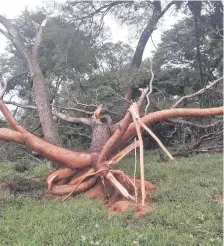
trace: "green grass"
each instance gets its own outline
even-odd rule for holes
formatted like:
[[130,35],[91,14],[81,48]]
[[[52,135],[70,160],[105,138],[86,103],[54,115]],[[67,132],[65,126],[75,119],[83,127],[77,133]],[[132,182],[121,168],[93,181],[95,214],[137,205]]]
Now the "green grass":
[[[0,245],[32,246],[59,245],[101,245],[130,246],[128,245],[155,246],[188,246],[192,245],[199,246],[206,245],[217,246],[222,245],[222,202],[214,200],[214,195],[222,195],[222,155],[199,155],[194,157],[178,159],[170,163],[162,163],[157,161],[158,157],[149,152],[145,156],[146,179],[159,187],[155,194],[155,201],[152,212],[140,219],[134,218],[131,212],[123,214],[109,214],[100,202],[86,198],[81,195],[67,202],[41,200],[41,198],[21,195],[17,196],[4,195],[0,196]],[[32,164],[28,170],[22,173],[15,172],[15,163],[0,163],[0,181],[18,177],[30,178],[43,175],[47,172],[46,168],[40,164]],[[118,167],[133,175],[133,157],[129,155]]]

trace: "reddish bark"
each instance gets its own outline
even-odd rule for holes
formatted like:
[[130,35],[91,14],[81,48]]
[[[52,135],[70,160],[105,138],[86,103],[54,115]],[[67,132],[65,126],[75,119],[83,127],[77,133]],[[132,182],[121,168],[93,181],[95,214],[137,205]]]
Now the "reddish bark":
[[[197,108],[179,108],[163,110],[147,114],[147,115],[141,118],[142,122],[147,125],[149,125],[158,121],[163,120],[169,118],[184,116],[206,116],[219,115],[224,113],[224,107],[219,107],[215,108],[203,108],[205,109]],[[132,136],[136,134],[135,125],[134,123],[131,123],[128,128],[124,135],[123,135],[121,139],[121,143],[124,143],[128,141]]]
[[[130,123],[130,113],[127,113],[126,116],[120,124],[115,133],[105,145],[102,151],[89,153],[83,152],[76,152],[65,149],[49,143],[29,132],[18,124],[2,101],[0,99],[0,109],[8,122],[12,126],[14,130],[4,128],[0,128],[0,139],[23,143],[33,150],[47,158],[56,161],[67,166],[58,170],[48,175],[47,180],[49,190],[52,194],[57,195],[77,194],[84,191],[88,196],[95,197],[104,201],[107,205],[110,211],[122,211],[134,206],[136,210],[134,215],[138,217],[144,216],[145,213],[150,211],[152,207],[152,201],[151,196],[156,187],[149,182],[145,181],[145,185],[147,193],[146,206],[140,206],[141,196],[139,196],[136,204],[125,199],[135,200],[135,189],[133,185],[134,179],[119,170],[110,169],[110,165],[116,163],[123,155],[123,153],[127,153],[133,148],[133,144],[117,155],[109,159],[111,151],[119,145],[121,145],[136,133],[134,123]],[[156,121],[171,117],[182,116],[201,116],[222,114],[224,110],[224,106],[219,108],[203,109],[172,109],[151,113],[141,118],[145,124],[150,124]],[[135,180],[135,186],[140,192],[140,180]],[[101,158],[96,158],[100,155]]]

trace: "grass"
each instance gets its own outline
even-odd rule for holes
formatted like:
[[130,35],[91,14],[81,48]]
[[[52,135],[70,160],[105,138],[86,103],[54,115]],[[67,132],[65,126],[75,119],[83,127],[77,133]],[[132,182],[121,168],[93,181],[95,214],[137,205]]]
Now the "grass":
[[[151,246],[193,246],[222,245],[222,202],[214,200],[214,195],[222,195],[222,155],[199,155],[194,157],[178,159],[171,163],[158,162],[158,157],[151,152],[147,152],[145,159],[146,179],[160,188],[156,191],[153,211],[140,219],[133,218],[131,211],[124,214],[109,214],[100,202],[86,198],[81,195],[67,202],[42,200],[37,196],[17,195],[19,196],[5,195],[0,196],[0,245],[32,246],[53,245],[58,246],[67,245],[103,245],[127,246],[132,245]],[[47,173],[46,167],[38,163],[31,163],[29,168],[23,172],[14,171],[21,169],[15,168],[16,163],[0,163],[0,181],[18,178],[30,178],[43,175]],[[133,157],[129,156],[122,161],[117,168],[126,170],[129,174],[133,175]]]

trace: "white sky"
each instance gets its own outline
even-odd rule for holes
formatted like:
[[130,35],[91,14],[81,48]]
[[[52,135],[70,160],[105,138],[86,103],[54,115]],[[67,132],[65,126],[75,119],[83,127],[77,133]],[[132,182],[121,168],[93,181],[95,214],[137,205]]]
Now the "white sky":
[[[54,1],[44,0],[7,0],[5,1],[1,0],[0,14],[1,14],[9,18],[12,18],[20,14],[25,7],[27,7],[30,9],[34,9],[38,6],[42,6],[47,4],[53,6],[54,2],[61,3],[65,2],[67,0],[58,0]],[[128,28],[120,26],[116,21],[109,16],[106,16],[105,19],[106,24],[110,26],[112,34],[112,39],[114,42],[119,41],[123,41],[123,42],[131,44],[132,47],[135,48],[137,43],[132,41],[130,41]],[[157,30],[154,31],[152,36],[155,44],[158,44],[160,41],[162,31],[166,30],[176,23],[179,19],[183,17],[183,15],[179,14],[174,18],[171,10],[160,20]],[[154,48],[152,43],[150,39],[147,45],[144,53],[144,57],[148,57]],[[6,38],[0,34],[0,52],[3,52],[6,44]]]

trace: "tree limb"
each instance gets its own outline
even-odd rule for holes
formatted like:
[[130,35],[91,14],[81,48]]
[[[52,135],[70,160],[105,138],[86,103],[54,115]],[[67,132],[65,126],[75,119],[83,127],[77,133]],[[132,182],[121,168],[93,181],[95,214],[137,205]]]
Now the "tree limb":
[[223,131],[218,131],[220,132],[213,132],[206,135],[204,135],[201,137],[199,139],[192,147],[192,149],[196,149],[200,146],[204,139],[209,138],[213,136],[219,136],[223,134]]
[[[83,117],[76,117],[67,115],[59,112],[55,110],[52,110],[52,114],[58,118],[62,120],[63,120],[74,123],[81,123],[87,125],[91,125],[93,123],[92,119]],[[37,110],[37,107],[32,105],[25,105],[12,101],[8,101],[4,100],[3,103],[5,104],[9,104],[25,109],[30,109]],[[53,106],[56,107],[58,106]]]
[[93,120],[89,118],[79,117],[75,117],[64,114],[54,110],[53,109],[52,114],[60,119],[70,122],[75,123],[79,123],[87,125],[91,125],[93,124]]
[[165,120],[171,123],[184,125],[188,125],[193,126],[204,129],[208,128],[213,127],[218,124],[221,123],[223,123],[223,120],[218,120],[213,123],[209,125],[203,125],[199,124],[184,120],[180,119],[168,119],[170,120]]
[[141,127],[138,121],[139,116],[139,112],[138,108],[137,103],[133,103],[129,109],[130,113],[131,111],[132,116],[135,126],[138,138],[140,151],[140,176],[141,184],[142,202],[142,206],[146,205],[145,204],[146,195],[145,190],[145,186],[144,169],[144,149],[142,136],[141,131]]
[[94,111],[88,111],[76,108],[72,107],[67,107],[54,105],[55,108],[59,108],[65,110],[71,110],[79,112],[84,113],[88,115],[93,115]]
[[223,80],[223,77],[220,78],[210,83],[204,88],[203,88],[196,92],[188,95],[186,95],[179,99],[171,108],[176,108],[183,100],[191,98],[202,94],[209,89],[215,85],[222,80]]
[[127,1],[114,1],[110,3],[102,6],[97,9],[93,12],[88,15],[85,16],[81,18],[82,20],[92,17],[97,14],[102,12],[102,10],[107,13],[112,7],[113,9],[113,7],[126,2]]
[[53,160],[57,162],[65,165],[71,168],[81,168],[85,167],[90,166],[93,158],[95,158],[98,153],[94,152],[89,153],[83,152],[77,152],[62,148],[56,145],[50,143],[34,135],[25,129],[20,125],[16,121],[8,109],[4,104],[2,100],[0,100],[0,109],[3,114],[8,122],[16,131],[11,130],[6,128],[0,128],[0,139],[10,141],[26,144],[25,145],[30,148],[34,151],[42,155],[48,159]]
[[[163,120],[169,118],[184,116],[205,116],[220,115],[224,113],[224,107],[218,107],[216,108],[208,108],[204,109],[198,108],[178,108],[163,110],[147,114],[147,115],[139,119],[146,125],[149,125],[158,121]],[[124,135],[122,137],[120,141],[121,144],[119,146],[125,143],[136,133],[135,128],[135,124],[131,123],[128,128]]]
[[18,103],[14,101],[3,100],[4,105],[5,104],[9,104],[25,109],[30,109],[37,110],[37,107],[32,105],[26,105]]

